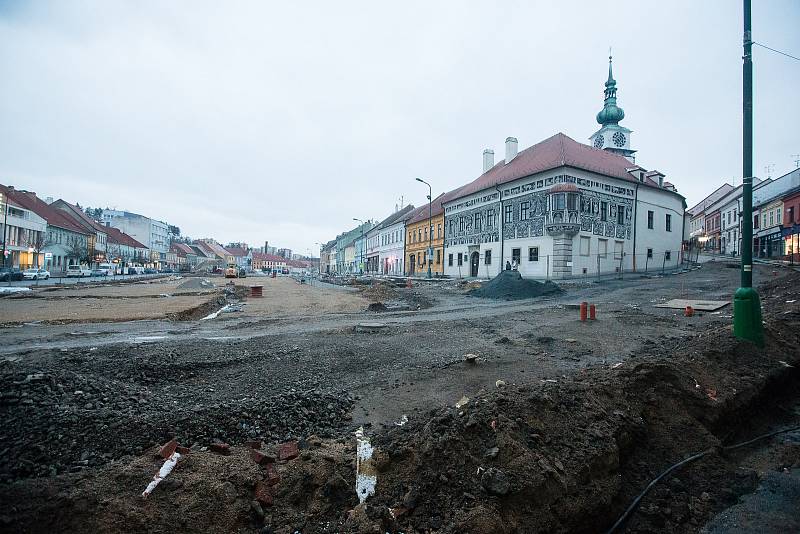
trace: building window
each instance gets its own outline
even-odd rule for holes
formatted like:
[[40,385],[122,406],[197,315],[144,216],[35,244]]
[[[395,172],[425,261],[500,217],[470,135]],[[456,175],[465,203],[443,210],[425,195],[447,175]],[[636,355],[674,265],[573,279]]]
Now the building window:
[[769,214],[770,227],[774,225],[774,211],[770,211]]
[[586,236],[581,236],[579,245],[580,255],[584,256],[588,256],[590,253],[590,237]]
[[484,261],[485,265],[489,265],[491,264],[492,252],[491,250],[486,250],[485,252]]
[[494,224],[494,210],[490,208],[487,212],[487,230],[493,228]]
[[671,259],[671,251],[665,251],[665,259],[666,261],[670,261]]
[[437,249],[436,252],[436,264],[439,265],[441,260],[441,256],[440,258],[441,251]]
[[512,262],[515,262],[518,266],[520,262],[521,253],[521,249],[519,248],[513,248],[512,251]]
[[505,207],[505,211],[504,222],[507,223],[511,223],[513,220],[513,207],[512,205],[508,205],[506,206]]
[[554,205],[553,210],[561,210],[565,209],[565,194],[561,193],[554,195],[553,200]]
[[529,247],[529,261],[532,262],[538,262],[539,260],[539,248],[537,247]]
[[528,214],[530,205],[530,201],[525,201],[520,204],[520,220],[523,221],[528,219]]
[[476,212],[474,216],[474,229],[477,233],[481,231],[481,225],[480,212]]
[[465,221],[464,217],[459,217],[459,232],[463,233],[465,229]]
[[453,254],[451,253],[452,254],[448,254],[448,266],[453,266]]
[[666,214],[665,217],[665,227],[667,232],[671,232],[671,214]]
[[788,222],[790,223],[794,223],[794,207],[790,207],[788,210]]
[[782,212],[781,208],[777,208],[776,211],[776,218],[777,224],[781,224],[782,222]]
[[614,246],[614,259],[618,260],[622,259],[623,255],[623,245],[624,245],[622,241],[615,241]]
[[654,212],[650,210],[648,210],[647,215],[647,228],[649,229],[653,229],[654,227]]
[[600,220],[603,221],[607,221],[608,206],[608,202],[602,201],[600,203]]
[[457,258],[458,266],[462,266],[463,262],[463,257],[462,253],[458,253]]
[[437,226],[437,238],[441,238],[442,236],[442,225],[440,222]]
[[648,259],[652,259],[653,257],[653,250],[652,248],[648,248],[647,251],[647,257]]
[[577,211],[577,201],[578,195],[574,193],[571,193],[567,195],[567,209],[571,211]]
[[624,212],[625,208],[621,206],[617,206],[617,224],[622,225],[624,224],[625,214]]
[[602,258],[606,258],[607,256],[608,240],[606,239],[599,239],[598,242],[598,255]]

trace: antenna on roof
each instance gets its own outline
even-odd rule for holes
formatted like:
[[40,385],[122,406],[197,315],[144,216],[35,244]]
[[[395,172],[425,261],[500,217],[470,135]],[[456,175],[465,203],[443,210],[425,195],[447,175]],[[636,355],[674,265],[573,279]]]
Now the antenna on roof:
[[796,168],[800,168],[800,154],[794,154],[790,156],[793,158],[794,158],[794,163],[795,161]]

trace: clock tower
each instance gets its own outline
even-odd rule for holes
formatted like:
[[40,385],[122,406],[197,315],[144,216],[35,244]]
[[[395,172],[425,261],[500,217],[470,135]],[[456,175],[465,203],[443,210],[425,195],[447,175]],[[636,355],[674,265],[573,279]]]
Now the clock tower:
[[597,115],[596,120],[602,127],[589,138],[594,148],[606,150],[623,155],[632,162],[635,162],[634,150],[630,147],[630,135],[632,131],[618,124],[625,116],[623,109],[617,106],[616,97],[617,88],[612,73],[612,57],[609,55],[609,64],[608,79],[605,85],[604,107]]

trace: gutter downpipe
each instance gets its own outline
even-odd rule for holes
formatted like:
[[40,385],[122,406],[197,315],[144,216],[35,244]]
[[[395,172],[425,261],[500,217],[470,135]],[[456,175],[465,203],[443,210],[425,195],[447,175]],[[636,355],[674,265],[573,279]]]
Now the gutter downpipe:
[[499,268],[500,274],[504,269],[504,265],[503,261],[504,257],[504,243],[503,228],[504,220],[503,205],[502,192],[499,187],[495,184],[495,189],[499,192],[500,210],[498,217],[500,222],[499,229],[500,233],[499,237],[501,249]]
[[638,205],[638,192],[639,184],[638,181],[635,185],[634,210],[633,218],[634,222],[633,231],[633,259],[632,263],[634,272],[638,271],[637,270],[636,265],[636,231],[638,224],[637,225]]

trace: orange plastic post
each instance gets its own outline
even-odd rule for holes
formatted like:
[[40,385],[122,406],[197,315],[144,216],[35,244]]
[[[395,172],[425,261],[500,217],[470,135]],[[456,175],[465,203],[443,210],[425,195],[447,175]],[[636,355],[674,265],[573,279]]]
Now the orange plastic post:
[[584,322],[587,318],[587,313],[588,303],[584,301],[585,302],[581,302],[580,307],[580,321]]
[[591,304],[589,308],[589,319],[592,320],[596,320],[596,308],[595,304]]

